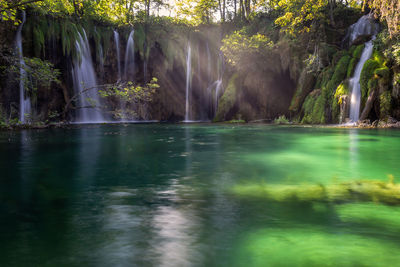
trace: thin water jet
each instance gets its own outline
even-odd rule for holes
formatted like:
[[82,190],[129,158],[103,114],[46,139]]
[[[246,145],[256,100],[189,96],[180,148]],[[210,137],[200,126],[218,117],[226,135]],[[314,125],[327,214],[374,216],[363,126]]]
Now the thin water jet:
[[26,115],[30,116],[32,112],[31,105],[31,100],[26,91],[25,90],[25,81],[27,77],[26,73],[25,68],[26,67],[23,55],[22,40],[22,29],[25,23],[26,19],[26,15],[25,11],[22,11],[22,21],[18,28],[15,41],[16,45],[16,52],[18,56],[19,60],[20,67],[19,74],[19,119],[22,124],[27,123]]
[[97,91],[97,81],[95,73],[94,66],[92,61],[90,48],[86,32],[83,30],[82,34],[78,32],[78,39],[76,42],[75,47],[78,55],[73,62],[73,71],[72,69],[73,82],[75,93],[79,95],[78,102],[79,108],[75,120],[76,122],[93,123],[100,123],[106,121],[100,109],[100,98]]
[[191,121],[190,114],[190,103],[191,83],[191,49],[190,42],[188,45],[186,61],[186,94],[185,113],[185,121],[183,122],[189,122]]

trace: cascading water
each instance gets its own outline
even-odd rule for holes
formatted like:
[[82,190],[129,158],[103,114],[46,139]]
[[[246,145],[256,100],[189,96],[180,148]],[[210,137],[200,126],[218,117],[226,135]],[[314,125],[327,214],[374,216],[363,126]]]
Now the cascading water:
[[117,56],[117,60],[118,76],[118,81],[120,81],[122,79],[121,74],[121,68],[120,51],[120,47],[119,34],[115,29],[114,32],[114,39],[116,51]]
[[358,63],[356,66],[353,76],[350,80],[351,92],[350,114],[349,118],[352,123],[356,123],[359,119],[360,109],[361,95],[360,82],[360,78],[363,67],[366,61],[371,57],[373,50],[373,41],[378,31],[378,26],[370,15],[365,15],[359,19],[356,23],[350,26],[348,36],[350,44],[351,44],[357,39],[361,36],[372,36],[371,40],[365,43],[365,47]]
[[363,67],[366,61],[371,57],[373,50],[373,44],[371,39],[370,41],[365,44],[365,47],[362,54],[360,59],[355,69],[354,75],[353,76],[350,80],[350,84],[352,89],[351,95],[350,114],[350,121],[355,123],[357,122],[359,118],[360,108],[361,94],[360,85],[360,78]]
[[19,119],[22,123],[26,123],[26,119],[25,116],[26,114],[30,115],[31,113],[31,101],[28,95],[26,94],[25,89],[26,72],[24,68],[25,66],[25,62],[23,57],[22,38],[22,29],[24,24],[26,20],[26,14],[24,10],[22,13],[22,21],[18,28],[15,41],[16,43],[16,54],[17,52],[19,59],[20,68],[19,95],[19,105],[20,103],[19,110]]
[[[213,111],[214,116],[216,115],[218,108],[219,99],[221,95],[221,93],[223,89],[223,82],[222,82],[224,71],[224,61],[222,53],[220,51],[217,63],[217,80],[214,81],[207,89],[207,91],[211,94],[211,98],[213,103],[214,113]],[[212,93],[214,93],[214,96],[212,96]]]
[[191,67],[191,47],[189,43],[188,46],[186,61],[186,94],[185,113],[185,121],[190,121],[190,105],[189,100],[191,85],[191,76],[192,72]]
[[219,58],[218,71],[218,78],[216,82],[215,93],[215,113],[217,112],[218,108],[219,98],[221,94],[222,89],[222,81],[224,70],[224,62],[222,52],[220,52],[219,55],[218,60]]
[[354,24],[349,27],[349,30],[346,39],[348,39],[350,45],[352,45],[354,41],[356,41],[359,37],[364,36],[371,36],[377,34],[378,26],[375,22],[374,24],[373,18],[371,14],[370,14],[362,16],[355,24]]
[[124,78],[131,81],[134,79],[135,69],[135,58],[134,51],[135,53],[134,46],[134,30],[132,30],[129,35],[127,42],[126,50],[125,55],[125,61]]
[[78,39],[75,44],[77,53],[78,56],[74,59],[72,72],[73,78],[73,82],[75,93],[79,95],[78,108],[76,119],[75,117],[76,122],[90,123],[97,122],[103,122],[104,119],[103,115],[99,109],[100,103],[100,99],[97,90],[97,82],[93,64],[88,39],[85,31],[83,29],[83,35],[78,32]]

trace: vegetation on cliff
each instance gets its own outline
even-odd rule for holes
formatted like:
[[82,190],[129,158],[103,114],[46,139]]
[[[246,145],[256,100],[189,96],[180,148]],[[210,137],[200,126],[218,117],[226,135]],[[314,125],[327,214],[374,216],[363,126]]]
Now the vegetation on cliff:
[[[381,22],[381,32],[374,42],[375,50],[373,57],[365,63],[360,80],[362,95],[362,109],[373,91],[378,92],[374,109],[366,115],[371,119],[392,117],[400,119],[400,94],[396,94],[397,82],[395,78],[400,71],[399,14],[387,6],[398,7],[398,0],[352,1],[286,0],[252,1],[180,0],[173,6],[166,1],[152,0],[128,1],[40,0],[36,1],[8,0],[0,3],[1,32],[4,37],[0,44],[0,65],[6,66],[7,58],[14,57],[13,62],[19,61],[13,50],[14,33],[21,21],[21,10],[27,11],[27,20],[22,30],[25,62],[40,63],[37,69],[44,71],[43,77],[35,77],[36,94],[40,95],[36,120],[43,121],[48,119],[48,114],[63,113],[63,109],[72,96],[70,70],[72,62],[80,56],[76,44],[80,36],[87,35],[96,69],[101,83],[110,84],[117,80],[115,56],[115,31],[120,32],[123,45],[134,28],[135,65],[135,85],[145,87],[152,77],[157,77],[160,88],[154,95],[154,102],[146,109],[148,114],[138,116],[158,119],[183,118],[184,84],[188,46],[192,46],[192,64],[191,83],[193,87],[192,112],[198,117],[219,120],[229,120],[242,117],[247,120],[264,119],[272,120],[282,115],[299,122],[318,124],[339,122],[348,104],[342,101],[350,94],[348,84],[364,48],[362,38],[349,48],[344,42],[349,27],[366,12],[372,11]],[[15,93],[10,92],[10,71],[3,67],[0,90],[3,118],[15,118],[17,114],[17,98]],[[224,89],[219,96],[213,96],[210,101],[224,104],[228,98],[230,105],[207,111],[200,107],[206,102],[203,90],[214,90],[211,85],[217,74],[210,71],[219,67],[222,77],[218,77]],[[219,57],[218,50],[222,51],[224,67],[205,61]],[[231,79],[238,74],[235,98],[230,95]],[[52,87],[48,94],[42,87]],[[14,70],[20,69],[16,63]]]

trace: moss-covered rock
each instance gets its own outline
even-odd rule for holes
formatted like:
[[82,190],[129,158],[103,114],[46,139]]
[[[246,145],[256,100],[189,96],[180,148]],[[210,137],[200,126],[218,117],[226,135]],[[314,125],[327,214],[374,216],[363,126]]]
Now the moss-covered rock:
[[348,98],[349,92],[349,84],[347,79],[346,81],[342,82],[337,88],[332,101],[332,116],[333,122],[339,123],[345,118],[341,118],[340,114],[341,116],[342,114],[343,116],[346,111],[346,104],[344,100]]
[[353,52],[352,55],[352,57],[356,59],[360,59],[363,51],[365,47],[365,44],[363,44],[356,46],[356,47]]
[[374,74],[380,78],[380,79],[384,79],[386,81],[384,82],[389,82],[390,75],[390,71],[388,67],[384,66],[384,67],[379,68],[374,71]]
[[[379,68],[380,66],[378,62],[372,58],[368,60],[367,60],[364,65],[361,73],[360,80],[360,85],[362,97],[363,101],[365,101],[368,95],[369,89],[368,83],[374,76],[374,74],[375,70]],[[370,83],[370,87],[371,89],[371,85]]]
[[303,105],[303,107],[304,115],[302,120],[301,123],[310,124],[323,124],[326,122],[325,117],[325,108],[326,100],[321,90],[315,90],[309,94],[306,99]]
[[335,71],[330,81],[328,82],[327,87],[330,92],[334,92],[334,91],[341,82],[346,78],[347,74],[347,69],[350,62],[351,58],[350,56],[346,54],[340,59],[335,68]]
[[303,105],[304,100],[313,88],[315,83],[315,76],[314,74],[309,72],[305,69],[304,69],[300,76],[296,90],[295,94],[293,97],[289,110],[293,112],[297,112],[300,110],[302,103]]
[[220,99],[219,102],[218,109],[216,115],[214,119],[216,122],[225,120],[225,116],[234,106],[236,102],[237,91],[237,87],[236,85],[238,77],[238,74],[233,74],[229,81],[224,93]]
[[358,61],[358,59],[354,58],[352,58],[349,63],[347,70],[347,78],[351,78],[353,74]]
[[382,93],[379,98],[380,110],[380,118],[383,119],[387,119],[390,115],[392,104],[392,99],[390,91],[385,91],[387,92]]

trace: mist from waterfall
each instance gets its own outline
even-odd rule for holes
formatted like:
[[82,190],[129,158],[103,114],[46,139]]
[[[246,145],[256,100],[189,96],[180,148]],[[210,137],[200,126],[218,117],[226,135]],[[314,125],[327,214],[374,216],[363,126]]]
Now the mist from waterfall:
[[119,33],[115,30],[113,31],[114,35],[114,41],[116,50],[117,60],[118,77],[118,81],[120,81],[122,79],[121,74],[121,65],[120,50],[120,46]]
[[125,60],[124,77],[126,80],[133,81],[135,77],[134,78],[135,70],[135,62],[134,35],[134,30],[132,30],[129,35],[127,42],[125,54]]
[[191,83],[192,69],[191,56],[191,47],[189,42],[188,46],[186,60],[186,94],[185,113],[185,121],[187,122],[191,120],[190,115],[190,103]]
[[83,35],[78,31],[78,39],[75,44],[77,55],[73,62],[73,68],[72,73],[74,90],[78,97],[78,107],[75,119],[76,122],[87,123],[103,122],[104,118],[100,108],[100,98],[98,93],[97,82],[88,39],[85,31],[83,29]]
[[30,116],[32,112],[31,105],[31,99],[27,94],[25,90],[25,82],[27,75],[25,69],[25,62],[23,57],[22,38],[22,29],[24,24],[26,20],[26,15],[25,11],[22,11],[22,21],[17,30],[16,39],[15,41],[16,45],[16,52],[18,56],[19,60],[20,67],[19,80],[19,118],[20,122],[25,123],[27,122],[25,115],[27,114]]
[[221,97],[223,89],[223,83],[224,65],[224,61],[222,52],[219,52],[218,57],[218,59],[216,63],[217,71],[217,79],[214,81],[212,81],[213,77],[212,78],[211,61],[211,52],[210,54],[208,43],[207,46],[207,54],[208,62],[207,71],[209,78],[209,85],[207,89],[208,94],[209,93],[212,106],[212,115],[214,118],[216,114],[218,109],[219,98]]

